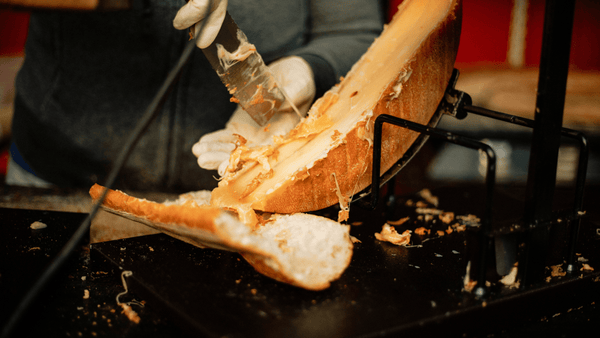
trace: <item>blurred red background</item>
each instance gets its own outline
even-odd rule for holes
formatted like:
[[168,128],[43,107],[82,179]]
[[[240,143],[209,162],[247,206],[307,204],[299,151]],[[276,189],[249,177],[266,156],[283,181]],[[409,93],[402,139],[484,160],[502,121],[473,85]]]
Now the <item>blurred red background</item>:
[[[511,13],[513,1],[507,1],[463,0],[463,23],[461,43],[457,59],[457,68],[490,64],[504,64],[506,59]],[[573,32],[571,58],[571,66],[581,70],[600,70],[600,25],[597,20],[600,16],[600,1],[592,0],[579,0],[576,4],[575,22]],[[18,56],[23,54],[23,48],[27,33],[27,26],[29,19],[29,14],[25,11],[12,10],[4,8],[0,10],[0,56]],[[545,2],[541,0],[529,0],[525,66],[535,66],[539,63]],[[402,0],[390,0],[388,14],[389,19],[395,12]]]

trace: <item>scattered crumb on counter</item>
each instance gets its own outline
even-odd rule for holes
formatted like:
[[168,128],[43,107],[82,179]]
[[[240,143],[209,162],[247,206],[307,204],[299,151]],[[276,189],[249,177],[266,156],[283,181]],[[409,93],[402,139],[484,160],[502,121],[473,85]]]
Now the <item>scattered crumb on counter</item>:
[[399,234],[394,227],[387,224],[384,224],[380,233],[375,233],[375,238],[380,241],[386,241],[399,246],[405,246],[409,244],[411,235],[411,231],[409,230],[404,231],[402,234]]
[[409,219],[409,217],[405,217],[395,221],[388,221],[385,223],[393,226],[398,225],[400,225],[408,221]]
[[46,224],[39,221],[34,221],[30,226],[31,229],[37,230],[46,228],[47,226]]
[[425,202],[421,201],[417,201],[415,205],[416,205],[417,208],[425,208],[429,205]]
[[429,203],[437,207],[439,203],[439,199],[438,197],[433,195],[429,189],[424,189],[419,192],[418,193],[419,196]]
[[140,318],[138,314],[128,305],[124,303],[121,303],[119,304],[123,309],[122,313],[131,321],[137,324],[139,324],[140,320]]
[[458,223],[456,223],[452,225],[452,228],[457,232],[461,232],[466,230],[466,225]]
[[554,277],[561,277],[566,275],[566,271],[565,273],[562,268],[562,264],[558,264],[560,265],[554,265],[550,267],[551,269],[551,276]]
[[453,212],[442,212],[439,217],[441,221],[447,224],[449,224],[454,220],[455,216]]
[[480,225],[481,220],[475,215],[470,214],[468,215],[462,215],[456,216],[457,219],[463,221],[463,223],[473,226],[477,226]]
[[509,274],[508,274],[501,279],[500,278],[500,283],[501,283],[510,288],[517,288],[521,285],[520,284],[517,280],[518,267],[516,266],[517,265],[513,266]]
[[353,236],[350,236],[350,238],[353,244],[354,243],[362,243],[359,239]]
[[85,289],[84,292],[83,299],[89,299],[89,290]]
[[418,235],[426,235],[430,233],[431,231],[431,230],[424,227],[420,227],[416,229],[415,229],[414,233]]
[[470,293],[475,287],[477,283],[477,281],[473,280],[470,279],[470,269],[471,264],[470,260],[467,264],[466,271],[463,281],[463,290]]
[[416,213],[421,214],[442,215],[443,211],[438,209],[432,208],[416,208],[415,211]]
[[593,268],[589,265],[587,263],[583,263],[583,265],[581,269],[579,270],[582,271],[594,271],[594,268]]

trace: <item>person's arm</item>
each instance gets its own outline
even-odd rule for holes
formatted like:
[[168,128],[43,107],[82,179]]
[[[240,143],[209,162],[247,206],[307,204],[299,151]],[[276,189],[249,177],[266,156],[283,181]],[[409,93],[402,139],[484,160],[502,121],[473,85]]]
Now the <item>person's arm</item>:
[[310,31],[307,44],[301,48],[292,51],[287,54],[300,56],[308,62],[313,70],[316,86],[316,97],[320,97],[329,89],[339,81],[340,77],[345,76],[350,69],[366,51],[383,29],[383,19],[380,1],[374,0],[311,0],[310,5]]

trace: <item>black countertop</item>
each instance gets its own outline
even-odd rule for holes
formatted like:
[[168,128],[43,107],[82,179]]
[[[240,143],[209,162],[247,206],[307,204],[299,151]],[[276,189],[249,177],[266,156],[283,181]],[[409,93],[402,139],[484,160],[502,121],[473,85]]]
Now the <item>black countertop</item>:
[[[150,336],[173,337],[187,336],[230,337],[336,337],[437,334],[463,336],[521,337],[543,334],[549,336],[578,336],[600,326],[600,310],[595,302],[600,299],[600,234],[599,194],[597,187],[587,187],[586,206],[577,250],[596,271],[578,271],[574,276],[554,277],[542,285],[523,290],[508,288],[493,282],[491,297],[481,301],[463,289],[467,253],[466,240],[468,232],[455,232],[439,236],[436,230],[446,230],[448,225],[437,219],[423,220],[405,203],[415,195],[398,196],[398,205],[392,214],[353,207],[350,220],[351,234],[362,242],[355,245],[353,260],[343,276],[328,289],[320,292],[306,291],[277,282],[258,274],[236,253],[197,248],[161,234],[96,244],[83,243],[37,299],[13,333],[14,337],[40,336],[118,336],[127,337]],[[25,292],[78,226],[86,214],[3,208],[0,212],[0,320],[2,326]],[[432,189],[433,194],[440,197],[439,209],[453,212],[457,215],[478,214],[482,188],[468,184]],[[412,247],[400,247],[377,241],[374,236],[386,221],[399,219],[409,215],[410,221],[396,227],[400,230],[424,226],[432,230],[430,235],[412,237]],[[115,297],[124,290],[121,278],[122,271],[133,271],[126,279],[130,292],[119,297],[121,302],[144,301],[144,306],[130,305],[141,319],[138,324],[125,317]],[[502,203],[497,212],[503,218],[519,198],[511,198],[511,202]],[[29,228],[36,220],[48,226],[38,230]],[[334,207],[320,213],[335,218]],[[508,193],[518,196],[518,189],[508,188]]]

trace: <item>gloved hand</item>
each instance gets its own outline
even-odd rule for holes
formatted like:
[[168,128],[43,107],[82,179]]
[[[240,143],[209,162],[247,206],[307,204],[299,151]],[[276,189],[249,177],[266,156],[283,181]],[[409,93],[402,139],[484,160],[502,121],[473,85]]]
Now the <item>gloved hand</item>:
[[200,37],[196,38],[198,48],[206,48],[213,42],[221,28],[226,12],[228,0],[190,0],[179,10],[174,19],[173,24],[176,29],[181,30],[186,29],[194,25],[194,34],[200,33]]
[[[310,65],[302,58],[295,56],[280,59],[270,64],[269,68],[281,89],[285,92],[288,99],[271,119],[266,127],[261,127],[239,106],[228,121],[225,128],[205,135],[193,146],[192,151],[197,158],[200,167],[211,170],[218,169],[219,175],[223,176],[227,167],[230,155],[235,148],[235,143],[237,139],[234,134],[240,135],[246,139],[248,146],[259,146],[273,143],[273,136],[283,136],[293,129],[310,108],[316,92],[314,77]],[[301,117],[294,111],[289,101],[290,99],[298,109]]]

